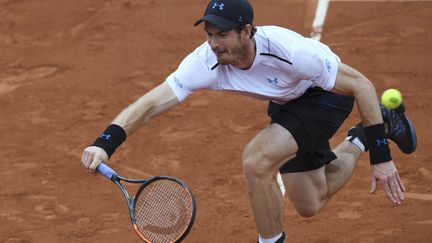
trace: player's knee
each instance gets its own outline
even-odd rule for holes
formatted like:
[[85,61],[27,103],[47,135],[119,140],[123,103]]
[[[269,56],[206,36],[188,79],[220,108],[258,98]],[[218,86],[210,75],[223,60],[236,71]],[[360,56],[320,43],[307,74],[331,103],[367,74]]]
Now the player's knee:
[[260,178],[271,177],[272,173],[273,173],[272,169],[271,162],[268,157],[264,153],[260,152],[251,152],[245,151],[242,158],[243,162],[243,171],[246,177],[246,179],[255,178]]
[[303,217],[310,217],[314,216],[320,212],[321,208],[320,204],[312,203],[310,204],[304,204],[300,206],[295,206],[296,211]]

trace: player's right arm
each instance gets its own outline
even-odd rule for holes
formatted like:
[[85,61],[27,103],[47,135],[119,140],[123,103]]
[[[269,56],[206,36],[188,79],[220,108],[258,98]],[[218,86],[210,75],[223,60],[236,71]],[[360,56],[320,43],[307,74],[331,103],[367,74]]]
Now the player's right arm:
[[[110,134],[105,134],[105,138],[114,138],[118,134],[123,134],[124,138],[132,134],[154,117],[166,111],[180,103],[178,99],[167,82],[165,81],[138,99],[118,114],[109,127],[111,127]],[[82,164],[90,171],[94,171],[101,161],[105,161],[106,162],[109,158],[108,152],[103,147],[92,145],[84,149],[81,160]],[[99,140],[104,138],[104,133]],[[109,143],[107,146],[110,147]]]
[[101,161],[106,162],[118,146],[120,146],[125,139],[136,131],[154,117],[168,110],[186,99],[186,97],[196,90],[207,88],[217,88],[215,75],[210,69],[216,62],[214,55],[207,43],[204,43],[183,60],[176,71],[169,75],[164,82],[138,99],[119,114],[95,142],[84,150],[81,161],[85,168],[90,171],[94,171]]
[[162,83],[141,97],[125,109],[114,119],[112,123],[121,126],[125,131],[127,136],[129,136],[150,120],[152,118],[162,113],[179,104],[179,100],[178,99],[166,81]]

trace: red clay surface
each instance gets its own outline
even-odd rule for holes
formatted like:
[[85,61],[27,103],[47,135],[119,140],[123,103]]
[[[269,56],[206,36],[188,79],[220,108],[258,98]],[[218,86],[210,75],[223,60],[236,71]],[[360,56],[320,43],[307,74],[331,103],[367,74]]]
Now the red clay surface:
[[[124,107],[165,79],[176,67],[183,57],[204,41],[203,29],[192,27],[193,22],[201,15],[207,1],[201,0],[86,0],[40,1],[0,0],[0,164],[0,242],[139,242],[129,223],[126,207],[120,193],[113,184],[101,177],[88,175],[80,164],[81,152]],[[287,199],[285,227],[291,242],[432,242],[432,167],[430,149],[432,145],[431,113],[432,2],[331,2],[322,41],[330,45],[346,63],[355,67],[373,80],[379,93],[393,86],[403,92],[408,112],[418,132],[418,149],[413,155],[404,155],[392,144],[392,154],[407,188],[406,199],[402,206],[393,206],[384,195],[381,188],[375,195],[369,195],[370,181],[370,168],[367,155],[363,155],[351,180],[318,216],[306,219],[298,216]],[[243,147],[267,123],[266,102],[223,92],[198,92],[178,107],[156,119],[127,140],[109,163],[124,176],[139,178],[159,174],[175,176],[185,181],[197,194],[198,210],[195,225],[185,242],[255,242],[257,237],[243,179],[240,159]],[[273,24],[287,27],[304,34],[308,33],[307,9],[303,1],[253,0],[258,25]],[[336,144],[344,138],[348,128],[359,120],[355,111],[331,143]]]

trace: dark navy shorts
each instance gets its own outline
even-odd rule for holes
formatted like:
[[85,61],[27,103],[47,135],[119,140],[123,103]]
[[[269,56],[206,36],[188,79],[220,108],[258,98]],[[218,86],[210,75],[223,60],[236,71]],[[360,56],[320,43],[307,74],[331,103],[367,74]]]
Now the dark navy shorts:
[[329,140],[336,132],[352,111],[354,103],[354,97],[341,95],[326,91],[317,87],[308,89],[302,96],[283,105],[271,102],[268,104],[268,114],[271,118],[271,123],[276,123],[282,126],[292,134],[298,145],[297,156],[290,160],[280,167],[279,172],[285,173],[309,171],[317,169],[329,163],[338,157],[332,151],[330,147]]

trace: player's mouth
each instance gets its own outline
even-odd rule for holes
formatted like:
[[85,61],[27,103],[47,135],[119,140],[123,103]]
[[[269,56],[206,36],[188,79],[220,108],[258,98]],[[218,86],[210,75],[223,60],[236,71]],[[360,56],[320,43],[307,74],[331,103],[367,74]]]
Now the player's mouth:
[[217,56],[221,56],[225,54],[227,52],[225,51],[221,51],[216,53]]
[[213,52],[219,57],[226,53],[228,52],[225,50],[220,50],[214,49]]

